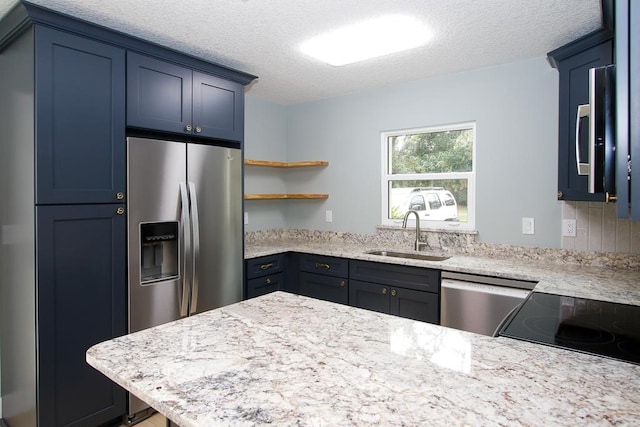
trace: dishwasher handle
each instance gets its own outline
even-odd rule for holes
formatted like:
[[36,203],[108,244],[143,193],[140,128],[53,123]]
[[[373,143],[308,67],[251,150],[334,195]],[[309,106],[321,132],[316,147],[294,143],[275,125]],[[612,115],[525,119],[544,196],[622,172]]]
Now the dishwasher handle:
[[448,279],[442,279],[441,283],[441,287],[444,288],[458,289],[468,291],[472,291],[496,295],[501,295],[509,297],[524,299],[529,295],[530,290],[485,284]]

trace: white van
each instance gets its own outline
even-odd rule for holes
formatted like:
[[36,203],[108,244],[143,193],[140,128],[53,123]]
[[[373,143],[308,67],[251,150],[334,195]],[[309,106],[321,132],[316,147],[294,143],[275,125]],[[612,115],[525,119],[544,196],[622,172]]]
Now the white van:
[[405,205],[407,210],[415,210],[423,220],[444,221],[458,221],[458,214],[457,203],[452,193],[442,187],[420,187],[412,190],[406,200]]

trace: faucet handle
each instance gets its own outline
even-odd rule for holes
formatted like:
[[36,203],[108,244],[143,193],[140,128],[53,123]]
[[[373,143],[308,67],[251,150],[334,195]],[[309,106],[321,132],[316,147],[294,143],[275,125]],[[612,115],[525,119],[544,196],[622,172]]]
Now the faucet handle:
[[415,245],[415,249],[416,251],[420,251],[421,249],[419,248],[423,247],[427,247],[428,245],[429,244],[425,242],[421,242],[416,240]]

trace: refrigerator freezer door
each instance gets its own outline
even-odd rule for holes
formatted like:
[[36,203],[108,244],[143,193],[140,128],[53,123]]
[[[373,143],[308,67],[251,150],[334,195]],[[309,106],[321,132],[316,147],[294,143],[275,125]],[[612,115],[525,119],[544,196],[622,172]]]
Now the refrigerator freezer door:
[[199,313],[240,301],[242,297],[243,265],[242,184],[241,151],[237,149],[188,143],[187,148],[188,180],[191,188],[195,190],[195,195],[191,192],[192,206],[194,197],[196,198],[198,218],[194,218],[193,222],[199,225],[199,251],[194,251],[195,273],[190,313]]
[[141,266],[144,261],[140,230],[141,224],[170,221],[178,221],[181,217],[180,183],[186,181],[186,145],[182,143],[136,138],[128,138],[128,203],[129,299],[129,332],[134,332],[180,318],[180,303],[182,295],[182,289],[184,253],[182,227],[178,227],[180,236],[178,247],[178,277],[164,280],[141,282]]

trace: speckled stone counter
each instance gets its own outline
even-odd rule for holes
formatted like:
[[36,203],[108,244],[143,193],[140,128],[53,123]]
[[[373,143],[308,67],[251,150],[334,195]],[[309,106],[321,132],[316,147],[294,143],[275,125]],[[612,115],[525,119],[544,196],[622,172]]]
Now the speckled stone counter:
[[281,292],[271,294],[98,344],[87,351],[87,362],[183,427],[241,426],[266,425],[291,426],[408,425],[412,426],[493,425],[637,425],[640,420],[640,366],[570,351],[503,338],[492,338]]
[[444,261],[427,261],[387,257],[367,254],[369,250],[383,249],[410,252],[409,245],[401,246],[382,246],[365,242],[355,244],[351,242],[340,241],[312,242],[302,239],[275,239],[256,243],[247,244],[245,248],[245,259],[289,251],[309,253],[355,259],[432,268],[448,271],[503,277],[536,282],[535,291],[613,302],[640,305],[640,269],[632,268],[622,269],[588,266],[556,260],[552,262],[542,257],[538,259],[521,259],[516,257],[510,258],[502,253],[500,257],[468,254],[444,253],[452,258]]

